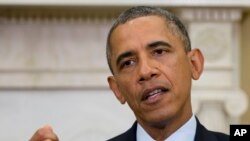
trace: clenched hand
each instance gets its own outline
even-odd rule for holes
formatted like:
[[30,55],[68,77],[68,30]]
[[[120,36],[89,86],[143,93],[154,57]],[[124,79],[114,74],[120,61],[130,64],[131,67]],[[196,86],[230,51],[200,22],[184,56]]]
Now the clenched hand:
[[34,134],[29,141],[59,141],[59,140],[56,134],[54,133],[52,128],[50,127],[52,126],[47,125],[43,127],[38,129]]

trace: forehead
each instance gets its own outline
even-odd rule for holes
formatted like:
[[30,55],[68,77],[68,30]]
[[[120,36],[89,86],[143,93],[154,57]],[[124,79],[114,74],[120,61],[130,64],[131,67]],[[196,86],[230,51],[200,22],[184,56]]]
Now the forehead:
[[119,34],[123,32],[120,32],[120,31],[132,29],[136,27],[137,29],[138,25],[140,27],[148,26],[149,27],[167,27],[167,23],[164,17],[163,17],[156,15],[151,15],[149,16],[145,16],[139,17],[129,20],[124,23],[120,24],[114,29],[113,34],[116,34],[118,32]]
[[120,50],[124,44],[127,48],[129,44],[136,43],[144,41],[144,42],[150,40],[154,38],[160,38],[164,37],[169,30],[166,22],[164,18],[159,16],[145,16],[143,17],[136,18],[126,22],[126,23],[118,25],[113,31],[111,35],[110,42],[113,51],[118,49]]

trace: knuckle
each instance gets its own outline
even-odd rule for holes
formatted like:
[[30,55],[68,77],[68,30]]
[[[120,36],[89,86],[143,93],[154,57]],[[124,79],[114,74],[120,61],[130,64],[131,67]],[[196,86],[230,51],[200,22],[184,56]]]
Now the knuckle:
[[37,135],[41,137],[45,137],[47,135],[45,134],[49,134],[44,130],[46,129],[40,128],[39,130],[38,128]]

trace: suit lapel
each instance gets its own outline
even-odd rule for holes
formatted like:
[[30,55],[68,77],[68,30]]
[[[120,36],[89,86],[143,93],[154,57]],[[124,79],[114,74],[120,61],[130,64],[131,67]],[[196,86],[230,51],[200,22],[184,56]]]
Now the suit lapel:
[[137,122],[135,122],[131,128],[125,133],[126,135],[126,141],[136,141],[136,136],[137,126]]
[[201,124],[197,118],[196,116],[197,125],[195,137],[194,141],[217,141],[216,137],[210,132]]
[[137,126],[137,122],[135,122],[131,128],[126,131],[126,132],[115,137],[111,139],[107,140],[108,141],[136,141],[136,134]]

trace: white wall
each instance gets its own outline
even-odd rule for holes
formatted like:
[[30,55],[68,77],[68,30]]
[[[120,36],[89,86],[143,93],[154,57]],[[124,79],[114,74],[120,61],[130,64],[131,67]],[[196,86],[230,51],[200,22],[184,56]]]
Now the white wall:
[[29,139],[36,129],[46,124],[51,124],[58,135],[61,141],[102,141],[121,133],[128,129],[134,121],[134,117],[127,105],[121,106],[112,93],[108,90],[104,90],[70,91],[66,90],[62,91],[48,91],[0,91],[0,141],[25,141]]

